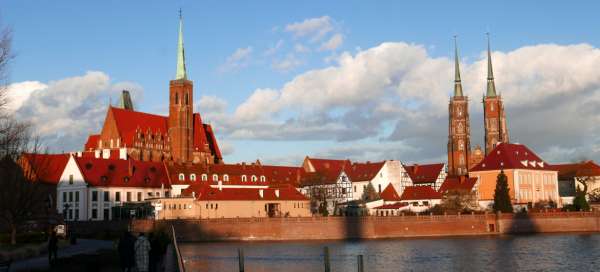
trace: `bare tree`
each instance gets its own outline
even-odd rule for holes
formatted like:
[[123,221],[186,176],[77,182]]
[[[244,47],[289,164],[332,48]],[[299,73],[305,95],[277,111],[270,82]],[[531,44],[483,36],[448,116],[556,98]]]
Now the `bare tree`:
[[464,190],[447,190],[442,196],[441,207],[446,211],[457,212],[470,211],[474,210],[478,208],[476,195],[474,191]]

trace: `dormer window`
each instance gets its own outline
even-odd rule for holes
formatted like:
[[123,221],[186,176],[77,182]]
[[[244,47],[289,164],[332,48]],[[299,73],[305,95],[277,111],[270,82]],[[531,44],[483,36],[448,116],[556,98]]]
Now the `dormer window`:
[[266,177],[264,176],[260,176],[260,181],[262,182],[266,182]]
[[213,174],[212,176],[212,180],[215,182],[218,181],[218,175],[217,174]]
[[229,180],[229,176],[226,174],[224,174],[223,177],[223,181],[228,182]]
[[108,181],[108,177],[106,176],[101,176],[101,181],[105,183]]
[[190,181],[196,181],[196,175],[194,174],[190,174]]
[[242,175],[241,180],[242,182],[246,182],[247,180],[247,176],[246,175]]
[[208,178],[207,174],[202,174],[201,178],[203,182],[204,181],[207,181],[208,179]]
[[254,174],[251,178],[252,182],[256,182],[257,180],[257,178]]
[[185,175],[182,173],[179,174],[179,179],[180,181],[184,181],[185,179]]
[[123,179],[124,183],[128,183],[130,179],[129,177],[124,177]]

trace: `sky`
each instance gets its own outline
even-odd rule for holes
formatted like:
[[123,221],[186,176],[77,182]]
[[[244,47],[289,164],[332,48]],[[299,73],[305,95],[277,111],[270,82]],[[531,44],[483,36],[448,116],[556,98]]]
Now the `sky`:
[[12,28],[15,58],[10,65],[9,81],[10,109],[16,117],[32,123],[35,130],[53,152],[81,150],[88,135],[99,133],[109,103],[116,103],[121,89],[131,90],[136,110],[167,115],[168,82],[175,77],[178,13],[182,9],[188,78],[194,81],[194,107],[214,128],[227,163],[259,160],[271,164],[297,165],[306,156],[372,161],[394,159],[409,163],[445,161],[448,127],[448,100],[453,88],[453,36],[457,34],[464,91],[470,97],[471,143],[483,145],[482,96],[485,90],[486,66],[486,32],[490,33],[496,87],[504,99],[511,142],[526,144],[549,162],[567,162],[585,159],[600,160],[600,33],[597,0],[565,5],[563,1],[463,1],[459,3],[440,1],[264,1],[0,1],[0,26]]

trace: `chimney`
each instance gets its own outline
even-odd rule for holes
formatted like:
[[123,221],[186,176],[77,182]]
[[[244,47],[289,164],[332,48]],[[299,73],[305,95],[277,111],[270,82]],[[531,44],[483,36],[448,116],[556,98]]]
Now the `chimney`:
[[280,196],[280,194],[279,189],[275,189],[275,195],[278,199]]
[[223,187],[222,182],[220,179],[218,182],[218,187],[219,191],[222,191],[222,185]]
[[259,189],[259,194],[260,198],[263,198],[264,197],[264,193],[263,189]]

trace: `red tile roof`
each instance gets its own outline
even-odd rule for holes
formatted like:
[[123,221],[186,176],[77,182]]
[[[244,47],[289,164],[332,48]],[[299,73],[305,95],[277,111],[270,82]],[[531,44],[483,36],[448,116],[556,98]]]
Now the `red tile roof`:
[[379,172],[384,165],[385,161],[379,162],[354,163],[353,163],[349,169],[347,169],[347,173],[349,177],[352,182],[369,181],[373,179]]
[[446,177],[445,181],[442,184],[439,190],[438,191],[443,194],[444,193],[450,190],[460,190],[471,191],[476,183],[477,182],[477,178],[461,176],[459,177]]
[[600,165],[596,164],[595,162],[590,160],[591,161],[586,161],[578,163],[558,164],[552,165],[552,168],[558,171],[558,178],[562,180],[566,180],[567,179],[571,180],[576,177],[600,176]]
[[[291,200],[304,201],[308,199],[294,188],[290,186],[286,187],[261,189],[253,188],[223,188],[220,190],[217,188],[213,188],[207,185],[193,185],[183,191],[182,194],[187,196],[191,196],[193,191],[195,193],[195,197],[199,200],[208,201],[224,201],[233,200],[246,201],[250,200],[254,201],[265,200],[271,201],[282,200]],[[260,196],[260,191],[263,191],[263,197]],[[277,190],[279,192],[279,196],[275,195]]]
[[405,164],[404,167],[411,179],[414,184],[431,183],[435,183],[438,177],[442,171],[444,171],[444,163],[437,163],[435,164],[415,164],[411,166]]
[[40,182],[51,184],[57,185],[60,180],[62,174],[70,157],[70,154],[40,154],[24,153],[22,157],[23,162],[25,165],[23,166],[26,171],[31,171]]
[[140,112],[113,107],[108,108],[113,114],[119,134],[123,140],[123,144],[127,145],[127,146],[132,148],[136,134],[136,129],[140,129],[144,133],[149,130],[153,133],[168,134],[168,117]]
[[385,201],[400,201],[401,199],[397,192],[391,183],[380,193],[380,197]]
[[203,126],[210,149],[219,161],[223,160],[222,159],[222,155],[215,136],[211,125],[207,124],[204,124]]
[[[297,185],[299,181],[302,169],[299,167],[275,166],[270,166],[258,164],[226,164],[202,165],[167,163],[166,165],[169,175],[172,184],[186,184],[195,183],[190,180],[190,174],[196,174],[196,182],[203,183],[201,178],[203,174],[207,175],[208,182],[204,183],[217,184],[219,180],[225,185],[261,185],[268,186],[276,184],[286,184]],[[185,177],[183,181],[179,181],[179,174],[183,173]],[[219,175],[217,182],[213,181],[213,174]],[[256,182],[252,181],[252,176],[256,176]],[[261,176],[265,176],[265,182],[261,181]],[[244,174],[246,177],[246,181],[241,181]],[[224,175],[227,175],[228,181],[224,181]]]
[[373,208],[376,209],[399,209],[403,207],[405,207],[409,205],[408,203],[402,203],[398,202],[398,203],[389,204],[385,204],[381,206],[375,207]]
[[301,186],[305,186],[327,184],[332,184],[336,183],[338,178],[343,170],[347,175],[351,168],[351,164],[350,160],[342,160],[322,159],[308,158],[307,159],[314,168],[315,172],[308,172],[304,171],[301,178]]
[[98,142],[100,138],[100,136],[99,134],[95,134],[89,136],[84,146],[84,151],[90,151],[96,149],[97,145],[98,147]]
[[154,162],[130,160],[99,159],[93,158],[75,157],[75,160],[81,172],[86,183],[91,186],[98,187],[132,187],[161,188],[164,184],[164,188],[170,188],[168,177],[163,163],[159,162]]
[[510,169],[524,169],[547,170],[553,170],[551,167],[532,151],[524,145],[518,144],[500,143],[478,164],[471,169],[472,172],[493,170]]
[[429,186],[409,186],[407,187],[406,187],[401,197],[401,200],[420,200],[437,199],[441,199],[442,194],[436,191],[431,187]]

